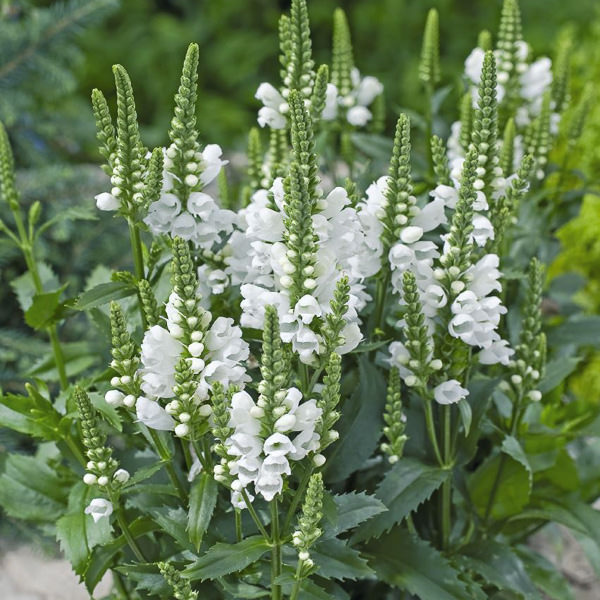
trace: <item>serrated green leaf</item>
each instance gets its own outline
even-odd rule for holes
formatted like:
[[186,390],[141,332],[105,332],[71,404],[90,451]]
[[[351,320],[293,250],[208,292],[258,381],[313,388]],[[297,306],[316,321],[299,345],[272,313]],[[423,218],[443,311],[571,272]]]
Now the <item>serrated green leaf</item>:
[[[11,281],[11,286],[17,297],[20,306],[24,313],[28,310],[32,303],[36,291],[36,287],[30,272],[27,272]],[[37,263],[40,278],[42,285],[42,289],[57,289],[60,285],[56,276],[50,267],[44,263]]]
[[[525,467],[519,462],[505,454],[496,454],[484,462],[467,481],[470,497],[480,515],[484,516],[487,510],[489,500],[495,486],[496,490],[490,514],[494,519],[500,519],[517,514],[529,503],[530,487],[530,476]],[[495,482],[499,473],[499,483]]]
[[484,543],[478,543],[467,546],[461,552],[460,563],[468,569],[480,574],[485,581],[495,586],[500,590],[507,590],[515,593],[524,600],[539,600],[540,596],[525,569],[519,557],[506,545],[489,539]]
[[0,396],[0,425],[7,427],[24,434],[50,441],[55,441],[62,438],[59,427],[62,416],[58,413],[50,402],[36,392],[34,388],[30,388],[31,394],[27,396],[10,394]]
[[337,428],[340,434],[340,438],[332,447],[333,449],[327,460],[324,475],[326,481],[332,482],[340,481],[364,465],[365,461],[370,457],[377,446],[383,425],[382,415],[385,402],[386,388],[386,383],[382,374],[368,359],[364,354],[359,357],[359,385],[355,392],[345,404],[343,413]]
[[362,541],[379,536],[401,521],[437,490],[450,475],[450,471],[424,464],[412,458],[402,458],[385,476],[379,485],[375,494],[389,510],[376,516],[363,526],[359,527],[352,537],[353,542]]
[[197,580],[214,579],[232,573],[240,571],[260,559],[264,553],[268,551],[270,547],[269,543],[261,536],[253,536],[235,544],[218,543],[213,546],[192,566],[182,573],[191,580]]
[[519,463],[526,469],[529,478],[530,490],[531,492],[532,476],[532,470],[526,455],[523,449],[518,441],[515,437],[506,435],[501,446],[501,451],[507,454]]
[[111,426],[118,431],[121,432],[123,428],[121,419],[115,407],[112,406],[107,403],[102,395],[93,392],[91,393],[87,393],[93,405],[102,415]]
[[[92,595],[94,590],[106,572],[112,566],[114,556],[123,548],[127,545],[127,539],[122,535],[113,541],[103,546],[99,546],[93,549],[84,577],[84,582],[89,593]],[[134,539],[159,529],[156,523],[147,517],[140,517],[132,522],[129,527],[131,533]]]
[[56,473],[37,457],[11,454],[3,458],[0,479],[0,504],[9,516],[30,521],[50,523],[55,521],[65,513],[70,485],[70,482],[59,479]]
[[56,214],[50,219],[44,223],[36,230],[35,235],[36,238],[46,230],[54,225],[65,221],[86,220],[90,221],[94,220],[98,220],[98,216],[94,210],[83,206],[72,206],[62,210]]
[[82,311],[101,306],[106,304],[114,300],[118,300],[132,295],[136,292],[136,288],[127,283],[117,281],[102,283],[83,293],[78,299],[73,308]]
[[103,518],[94,523],[92,517],[84,513],[85,508],[93,496],[93,490],[82,482],[78,482],[72,489],[69,499],[69,513],[60,518],[56,523],[56,538],[60,545],[61,550],[78,575],[83,575],[87,567],[90,551],[96,546],[108,543],[111,538],[111,527],[109,518]]
[[363,577],[367,577],[373,574],[372,570],[368,565],[367,561],[361,557],[358,551],[348,546],[346,542],[338,539],[330,539],[317,543],[311,551],[311,556],[315,563],[319,568],[318,572],[320,576],[339,580],[350,579],[354,580]]
[[150,511],[152,517],[158,525],[162,528],[164,532],[173,537],[180,545],[184,549],[191,548],[186,530],[187,515],[182,507],[172,508],[166,507],[155,508]]
[[361,492],[351,492],[346,494],[336,495],[332,497],[332,503],[334,506],[334,511],[329,515],[325,513],[327,519],[324,523],[324,530],[323,537],[334,537],[358,525],[387,510],[386,506],[377,497]]
[[202,542],[203,537],[209,526],[216,503],[218,491],[217,484],[213,477],[207,473],[202,473],[196,480],[192,486],[190,493],[188,517],[187,526],[189,538],[192,543],[198,551]]
[[172,597],[172,590],[154,563],[136,563],[134,564],[129,564],[117,567],[116,570],[121,573],[129,580],[135,582],[135,587],[136,591],[141,591],[148,592],[145,596]]
[[40,294],[33,295],[32,303],[25,313],[25,320],[28,325],[37,331],[50,325],[58,320],[58,311],[60,304],[60,297],[66,286],[66,285],[56,290]]
[[364,551],[374,558],[370,562],[380,579],[393,586],[407,591],[423,600],[464,600],[472,597],[463,581],[459,579],[459,572],[445,559],[443,555],[423,540],[411,535],[404,529],[396,528],[392,533],[372,541],[366,547]]

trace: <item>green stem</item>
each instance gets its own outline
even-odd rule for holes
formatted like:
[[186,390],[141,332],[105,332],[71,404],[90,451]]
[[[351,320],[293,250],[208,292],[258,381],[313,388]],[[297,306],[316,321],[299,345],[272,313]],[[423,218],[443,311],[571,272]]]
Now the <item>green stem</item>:
[[242,541],[243,537],[243,535],[241,513],[240,509],[234,509],[235,519],[235,525],[236,539],[238,542]]
[[437,461],[440,466],[444,466],[444,461],[442,458],[437,439],[433,417],[432,405],[431,404],[431,399],[424,399],[424,409],[426,422],[426,426],[429,438],[433,448]]
[[[487,526],[499,487],[505,464],[507,455],[502,451],[498,468],[486,507],[483,520],[484,526]],[[519,396],[513,406],[510,427],[510,435],[514,436],[518,428],[520,420],[520,411],[521,399]]]
[[[442,545],[443,550],[449,547],[451,524],[451,502],[452,478],[451,474],[444,482],[442,486]],[[452,454],[451,447],[452,433],[451,406],[446,404],[443,408],[444,432],[443,438],[444,446],[444,464],[446,468],[451,467],[452,461]]]
[[135,539],[130,531],[122,509],[118,504],[119,500],[111,494],[111,500],[116,508],[117,521],[122,532],[127,542],[133,553],[139,561],[144,563],[147,562]]
[[297,566],[295,576],[295,582],[290,596],[290,600],[297,600],[299,595],[302,579],[300,576],[301,574],[301,563],[299,559]]
[[281,585],[276,583],[277,578],[280,576],[282,567],[281,544],[279,525],[279,519],[278,500],[277,497],[271,502],[271,540],[272,544],[271,577],[271,600],[282,600]]
[[252,518],[261,534],[262,534],[265,540],[269,540],[270,537],[263,525],[250,500],[245,489],[242,489],[240,493]]
[[187,497],[187,493],[175,471],[172,461],[173,458],[168,449],[164,444],[162,439],[157,431],[150,428],[147,428],[157,453],[163,462],[164,462],[167,473],[181,500],[185,501]]
[[[21,248],[37,294],[44,293],[43,285],[30,241],[29,239],[22,237],[25,236],[23,223],[20,218],[17,221],[19,232],[21,236]],[[59,341],[57,327],[55,323],[46,328],[52,347],[55,363],[59,378],[60,386],[63,391],[68,388],[68,382],[63,351]]]
[[119,572],[113,569],[112,572],[113,580],[113,584],[120,596],[126,600],[129,600],[131,597],[123,581],[122,576]]
[[[143,254],[140,234],[139,230],[133,222],[129,220],[128,223],[129,227],[130,241],[133,256],[136,279],[139,281],[145,278],[144,269]],[[146,318],[143,309],[140,295],[138,289],[138,302],[142,323],[142,328],[145,330],[147,326]]]
[[282,531],[286,532],[288,529],[295,514],[296,510],[302,499],[304,494],[304,491],[308,483],[313,472],[313,466],[307,467],[296,491],[294,494],[291,504],[285,519]]
[[299,369],[300,383],[301,391],[305,397],[309,392],[309,385],[310,379],[309,370],[309,366],[299,360]]
[[66,444],[78,462],[85,468],[87,463],[87,462],[82,453],[80,449],[75,442],[73,438],[69,434],[63,438]]
[[371,336],[378,330],[381,329],[388,287],[391,280],[391,273],[388,267],[384,265],[385,275],[377,280],[376,295],[376,299]]

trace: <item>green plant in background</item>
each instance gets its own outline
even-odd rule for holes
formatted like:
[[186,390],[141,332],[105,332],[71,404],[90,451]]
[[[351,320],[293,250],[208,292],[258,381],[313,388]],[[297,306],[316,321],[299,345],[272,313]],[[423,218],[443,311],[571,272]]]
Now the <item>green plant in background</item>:
[[[582,535],[592,563],[600,553],[600,516],[590,505],[600,493],[597,446],[585,436],[597,436],[598,407],[577,401],[563,383],[581,361],[582,334],[568,288],[544,285],[544,267],[556,245],[551,233],[571,216],[561,201],[574,191],[566,165],[552,163],[557,121],[569,123],[571,151],[579,140],[581,111],[564,120],[568,83],[565,54],[554,65],[524,47],[516,0],[505,0],[497,38],[481,34],[456,91],[461,111],[449,138],[440,136],[441,102],[451,89],[438,88],[438,44],[444,45],[444,17],[428,13],[418,73],[425,113],[399,114],[393,141],[370,130],[382,92],[378,79],[355,75],[354,60],[363,65],[342,10],[335,11],[332,60],[316,69],[306,0],[293,0],[290,12],[279,20],[281,85],[260,84],[258,125],[270,128],[268,146],[251,130],[247,173],[239,185],[230,185],[222,149],[202,127],[201,45],[188,46],[168,130],[168,146],[147,150],[129,73],[121,64],[113,67],[116,107],[96,88],[91,95],[106,180],[97,186],[96,205],[129,239],[133,271],[98,268],[87,288],[44,287],[35,242],[55,221],[40,225],[38,204],[23,219],[7,135],[0,146],[0,191],[14,218],[2,225],[2,234],[23,252],[35,289],[16,287],[29,306],[25,319],[48,332],[54,352],[46,361],[57,374],[32,377],[24,391],[0,395],[0,423],[38,443],[34,457],[12,452],[0,460],[0,504],[10,518],[28,521],[55,538],[91,594],[109,569],[115,586],[110,597],[205,598],[366,598],[406,595],[427,599],[571,597],[568,583],[545,559],[525,546],[529,535],[549,523],[561,523]],[[77,365],[57,335],[85,317],[101,332],[90,333],[106,362]],[[570,318],[557,324],[543,313],[548,303]]]

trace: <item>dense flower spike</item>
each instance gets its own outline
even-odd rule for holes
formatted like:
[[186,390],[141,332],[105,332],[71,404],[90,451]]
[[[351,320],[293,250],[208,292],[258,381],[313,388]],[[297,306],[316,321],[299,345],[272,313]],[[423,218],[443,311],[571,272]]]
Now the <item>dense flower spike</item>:
[[338,93],[342,96],[346,96],[352,91],[352,72],[354,65],[351,37],[349,28],[345,12],[341,8],[337,8],[334,12],[333,17],[333,33],[332,60],[331,81],[336,86]]
[[436,9],[430,9],[428,13],[424,32],[420,63],[419,66],[419,77],[422,83],[426,85],[433,86],[440,81],[439,48],[439,17]]
[[84,482],[88,485],[96,485],[108,494],[113,490],[118,490],[129,478],[129,474],[126,470],[118,468],[118,463],[112,456],[112,449],[106,445],[106,436],[101,430],[98,423],[95,410],[88,396],[81,388],[77,387],[73,393],[79,416],[82,440],[85,447],[88,460],[86,467],[86,473],[83,478]]
[[302,512],[298,522],[297,529],[293,532],[292,540],[295,547],[298,552],[299,560],[302,569],[310,569],[313,563],[310,557],[309,549],[318,539],[322,535],[322,531],[319,526],[322,516],[324,487],[321,473],[315,473],[310,478],[302,508]]
[[478,157],[477,178],[474,183],[475,189],[484,191],[487,197],[491,197],[491,188],[493,179],[499,176],[496,151],[497,131],[496,70],[495,61],[493,52],[489,51],[485,53],[478,93],[477,106],[475,112],[471,137],[472,143],[476,149]]
[[[413,207],[417,200],[412,194],[412,188],[410,166],[410,121],[407,115],[401,114],[397,122],[385,196],[386,200],[385,215],[382,220],[384,227],[382,237],[384,244],[384,256],[398,240],[402,239],[402,231],[408,229],[406,225],[413,214]],[[408,236],[404,232],[404,237]]]
[[97,137],[100,143],[99,151],[106,161],[102,168],[109,176],[112,175],[117,155],[117,148],[116,133],[106,99],[100,90],[94,89],[91,96],[94,116],[96,121]]
[[[339,433],[333,427],[340,417],[340,413],[337,409],[340,398],[341,362],[341,358],[337,353],[332,353],[329,357],[325,370],[325,375],[323,379],[323,388],[317,401],[317,406],[322,412],[321,416],[317,424],[316,430],[320,437],[320,450],[322,451],[328,446],[339,438]],[[316,466],[321,466],[325,461],[325,457],[321,454],[317,454],[314,458]]]
[[245,497],[250,496],[245,489],[252,483],[255,493],[270,501],[282,492],[285,478],[291,474],[291,461],[299,461],[319,449],[319,435],[316,431],[316,424],[322,412],[314,399],[306,400],[297,388],[289,387],[290,371],[290,355],[282,344],[277,313],[275,307],[269,306],[265,310],[263,337],[263,350],[261,368],[262,380],[258,386],[259,396],[256,402],[247,392],[236,392],[231,399],[230,418],[228,426],[234,430],[225,442],[229,458],[215,468],[215,475],[224,481],[228,480],[227,475],[231,474],[232,503],[238,508],[245,508]]
[[140,302],[145,318],[147,325],[151,327],[158,324],[161,315],[159,310],[157,301],[151,286],[147,280],[143,279],[138,282]]
[[196,600],[198,596],[198,593],[192,590],[190,582],[187,578],[183,577],[179,571],[174,566],[167,562],[159,562],[157,565],[161,573],[172,590],[174,600]]
[[387,441],[381,444],[381,451],[388,455],[388,460],[392,465],[399,461],[402,456],[405,443],[408,439],[404,432],[405,430],[406,417],[402,410],[401,387],[401,380],[398,368],[391,368],[389,376],[386,403],[383,417],[385,424],[383,431],[385,437]]
[[430,142],[431,146],[431,153],[434,167],[434,171],[436,179],[436,183],[440,185],[450,185],[451,183],[449,164],[447,156],[442,139],[435,135],[433,135]]
[[510,364],[511,372],[510,383],[506,382],[506,388],[519,408],[522,401],[540,401],[543,395],[537,388],[540,380],[543,376],[544,372],[546,349],[545,335],[541,330],[542,324],[541,305],[544,276],[544,268],[535,257],[530,263],[528,275],[528,285],[519,343],[516,348],[514,360]]
[[3,124],[0,121],[0,198],[8,204],[11,211],[15,212],[20,210],[18,199],[18,195],[15,184],[14,165],[14,161],[6,130]]

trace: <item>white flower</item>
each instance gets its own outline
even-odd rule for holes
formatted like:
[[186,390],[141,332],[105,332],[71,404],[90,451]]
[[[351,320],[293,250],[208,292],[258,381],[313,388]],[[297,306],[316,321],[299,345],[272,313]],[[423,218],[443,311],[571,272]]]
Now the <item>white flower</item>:
[[494,290],[498,291],[502,291],[502,286],[499,280],[501,274],[498,269],[499,263],[499,257],[495,254],[486,254],[474,265],[468,268],[466,272],[472,280],[469,284],[469,289],[474,292],[477,297],[481,298],[486,296]]
[[408,226],[403,229],[400,234],[400,238],[403,243],[408,244],[412,244],[420,240],[423,234],[423,229],[420,227],[412,226]]
[[372,114],[366,107],[362,106],[354,106],[348,110],[346,117],[349,123],[354,126],[359,127],[363,127],[372,118]]
[[545,91],[552,83],[552,62],[547,56],[534,61],[521,76],[521,96],[525,99],[531,101],[535,100],[541,97]]
[[356,99],[358,104],[366,107],[370,105],[374,100],[378,96],[382,93],[384,88],[382,83],[375,77],[371,76],[365,76],[360,82],[356,95]]
[[207,185],[215,179],[222,167],[229,163],[226,161],[221,160],[222,150],[220,146],[216,144],[207,144],[202,153],[202,171],[200,176],[200,180],[203,185]]
[[145,332],[141,347],[141,362],[142,390],[151,397],[170,398],[174,396],[173,389],[175,385],[175,368],[182,350],[181,344],[173,337],[171,333],[159,325],[155,325]]
[[344,340],[342,344],[335,349],[335,352],[341,355],[346,354],[356,348],[362,339],[363,337],[359,324],[356,322],[346,323],[340,334]]
[[121,205],[120,200],[111,194],[107,192],[102,193],[95,196],[97,208],[104,211],[114,211],[119,209]]
[[482,364],[499,364],[508,365],[511,357],[515,351],[508,346],[508,341],[501,339],[499,339],[492,342],[488,347],[481,350],[478,355],[479,361]]
[[162,406],[156,402],[141,396],[136,400],[136,412],[138,420],[151,429],[162,430],[173,430],[175,422]]
[[298,300],[294,308],[294,316],[301,319],[303,323],[310,324],[314,317],[319,317],[322,315],[322,311],[321,307],[317,301],[313,296],[307,294]]
[[326,90],[326,94],[325,107],[321,115],[322,119],[327,121],[334,120],[337,116],[338,91],[336,86],[328,82]]
[[108,517],[112,514],[113,510],[113,506],[111,502],[103,498],[95,498],[91,500],[89,505],[85,509],[83,513],[91,515],[95,523],[104,517]]
[[287,104],[278,90],[268,83],[261,83],[258,88],[255,97],[265,105],[259,111],[258,122],[261,127],[267,125],[274,129],[283,129],[286,125],[286,117],[281,113],[281,109]]
[[434,398],[439,404],[446,405],[456,403],[465,398],[469,395],[469,391],[461,386],[457,380],[451,379],[440,384],[434,388]]
[[475,85],[479,85],[481,79],[481,75],[485,54],[485,52],[482,48],[476,47],[471,52],[465,61],[465,73],[469,80]]

